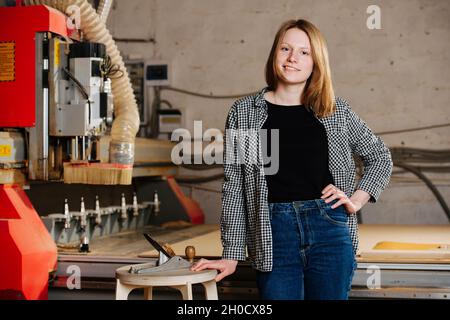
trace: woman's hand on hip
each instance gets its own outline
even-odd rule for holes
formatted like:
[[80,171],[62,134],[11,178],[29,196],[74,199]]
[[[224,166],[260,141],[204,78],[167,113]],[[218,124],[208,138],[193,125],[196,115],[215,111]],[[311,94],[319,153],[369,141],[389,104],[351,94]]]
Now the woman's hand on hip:
[[352,201],[343,191],[331,184],[330,184],[322,190],[322,194],[321,199],[325,199],[324,200],[327,204],[336,199],[338,199],[338,201],[330,207],[334,209],[342,205],[345,207],[346,211],[350,214],[354,214],[361,209],[362,205],[361,203],[356,201]]
[[192,265],[191,270],[194,271],[200,271],[206,269],[215,269],[219,271],[219,272],[215,279],[217,283],[225,277],[235,272],[238,261],[236,260],[226,260],[228,259],[214,260],[201,259]]

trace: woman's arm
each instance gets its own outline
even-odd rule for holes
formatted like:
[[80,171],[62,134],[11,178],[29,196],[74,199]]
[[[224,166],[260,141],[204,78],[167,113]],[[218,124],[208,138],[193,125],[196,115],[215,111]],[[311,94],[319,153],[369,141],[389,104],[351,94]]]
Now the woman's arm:
[[341,190],[332,184],[328,184],[322,191],[321,199],[324,199],[325,203],[328,203],[336,199],[339,200],[330,207],[334,209],[342,205],[343,205],[346,210],[348,214],[355,214],[368,202],[370,198],[370,194],[362,190],[356,190],[354,194],[350,198]]
[[219,272],[215,278],[216,283],[221,280],[225,277],[235,272],[238,262],[239,261],[233,260],[228,260],[224,259],[218,260],[212,260],[200,259],[199,261],[192,265],[191,270],[194,271],[200,271],[206,269],[215,269],[219,271]]
[[355,208],[355,213],[359,211],[370,199],[370,194],[362,190],[356,190],[354,194],[350,197],[350,201],[354,204]]
[[235,272],[239,260],[244,261],[246,258],[246,210],[243,183],[243,178],[241,164],[239,163],[237,139],[237,129],[238,127],[235,106],[236,108],[236,102],[231,109],[226,120],[223,149],[224,169],[224,180],[222,188],[222,212],[220,222],[221,236],[223,251],[221,260],[211,260],[201,259],[191,267],[191,271],[200,271],[206,269],[215,269],[220,271],[214,280],[219,281],[225,277]]
[[222,258],[228,260],[239,260],[244,261],[246,258],[246,209],[244,191],[243,187],[244,183],[242,171],[242,166],[239,160],[238,151],[239,146],[237,144],[238,139],[237,134],[238,124],[236,110],[237,102],[232,107],[228,115],[225,126],[224,145],[223,153],[224,161],[224,180],[222,188],[222,212],[220,222],[223,251]]
[[[388,148],[380,138],[374,134],[364,121],[352,110],[350,106],[346,102],[347,108],[347,118],[350,140],[350,145],[353,153],[361,157],[364,165],[364,169],[363,174],[358,184],[356,189],[366,192],[370,195],[369,202],[376,202],[382,192],[388,184],[391,176],[393,166],[391,154]],[[356,199],[359,199],[358,194]]]

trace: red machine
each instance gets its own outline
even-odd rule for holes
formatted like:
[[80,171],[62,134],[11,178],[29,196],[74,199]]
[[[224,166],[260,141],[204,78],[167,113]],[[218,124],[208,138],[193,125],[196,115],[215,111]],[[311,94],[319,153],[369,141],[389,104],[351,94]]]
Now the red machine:
[[[114,108],[111,82],[105,44],[79,40],[77,31],[67,28],[67,18],[63,13],[46,6],[34,6],[24,7],[19,5],[15,7],[0,7],[0,242],[0,299],[47,299],[49,275],[56,269],[57,252],[55,232],[51,236],[21,186],[29,181],[60,182],[67,172],[63,167],[69,162],[97,165],[101,156],[101,139],[112,125]],[[79,235],[84,242],[86,230],[93,236],[96,226],[100,225],[112,215],[93,214],[97,219],[89,219],[83,225],[81,217],[72,227],[68,208],[64,213],[64,223],[60,227],[74,232],[66,231],[64,241],[68,242]],[[169,178],[168,182],[193,224],[204,223],[204,216],[200,207],[192,200],[184,196],[174,180]],[[129,220],[125,209],[125,217],[121,216],[124,221],[139,221],[139,214]],[[160,203],[155,200],[153,204],[155,209]]]
[[60,12],[52,8],[44,6],[15,7],[0,7],[0,84],[1,110],[0,127],[33,127],[36,123],[35,101],[36,95],[36,46],[35,37],[37,32],[51,32],[67,37],[66,17]]
[[57,249],[55,244],[22,188],[18,186],[8,186],[2,185],[0,189],[0,201],[1,205],[0,218],[0,242],[2,246],[0,253],[0,299],[47,299],[49,273],[56,270],[57,254]]
[[40,53],[36,49],[36,33],[51,33],[67,37],[66,17],[58,11],[45,6],[17,7],[0,7],[0,130],[0,175],[0,299],[47,299],[49,274],[56,269],[57,255],[56,245],[24,192],[15,179],[17,173],[25,169],[19,165],[28,161],[17,148],[26,149],[25,143],[26,139],[16,139],[18,134],[37,125],[36,117],[37,65]]

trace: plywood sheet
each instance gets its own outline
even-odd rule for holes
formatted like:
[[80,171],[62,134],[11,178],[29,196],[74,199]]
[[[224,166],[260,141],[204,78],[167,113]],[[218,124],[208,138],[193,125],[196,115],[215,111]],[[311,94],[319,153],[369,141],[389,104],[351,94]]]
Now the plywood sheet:
[[[409,263],[450,263],[450,252],[448,245],[450,242],[450,225],[360,225],[360,247],[358,253],[358,262],[376,262]],[[389,242],[396,244],[391,247],[379,244]]]

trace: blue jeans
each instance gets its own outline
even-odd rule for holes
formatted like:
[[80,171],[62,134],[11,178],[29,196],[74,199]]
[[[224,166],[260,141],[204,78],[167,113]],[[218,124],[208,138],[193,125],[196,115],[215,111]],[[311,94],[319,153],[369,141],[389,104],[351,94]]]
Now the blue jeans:
[[271,272],[265,272],[257,271],[257,282],[261,298],[266,299],[301,300],[346,300],[351,286],[352,279],[356,264],[347,223],[347,213],[342,205],[332,210],[330,206],[338,200],[334,200],[327,204],[321,198],[316,200],[298,201],[286,203],[269,203],[269,210],[271,221],[273,244],[273,267]]

